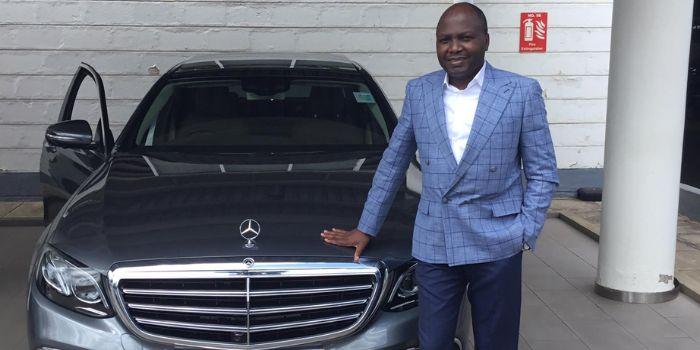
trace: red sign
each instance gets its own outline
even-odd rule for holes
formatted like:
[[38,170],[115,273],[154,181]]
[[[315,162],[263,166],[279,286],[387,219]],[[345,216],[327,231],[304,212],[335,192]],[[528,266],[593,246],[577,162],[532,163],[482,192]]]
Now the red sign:
[[547,24],[547,12],[533,12],[529,13],[521,13],[520,32],[520,53],[541,52],[546,52],[547,33],[548,29]]

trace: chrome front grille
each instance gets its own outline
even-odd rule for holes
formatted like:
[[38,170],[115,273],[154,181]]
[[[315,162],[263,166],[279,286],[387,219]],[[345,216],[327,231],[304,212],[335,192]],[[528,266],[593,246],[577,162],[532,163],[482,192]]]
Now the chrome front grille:
[[347,263],[271,263],[257,263],[251,267],[241,263],[161,265],[117,268],[110,272],[111,293],[119,315],[134,333],[149,340],[184,346],[229,349],[259,349],[283,347],[324,341],[349,334],[359,328],[374,310],[383,288],[381,269],[374,265]]

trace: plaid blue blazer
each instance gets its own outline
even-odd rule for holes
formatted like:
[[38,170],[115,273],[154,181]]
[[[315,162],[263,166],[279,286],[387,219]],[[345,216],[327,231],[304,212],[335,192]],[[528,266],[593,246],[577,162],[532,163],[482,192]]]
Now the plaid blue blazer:
[[[534,249],[537,237],[544,224],[553,193],[558,183],[556,161],[540,85],[536,80],[494,68],[486,62],[485,78],[465,152],[459,164],[454,159],[447,133],[443,99],[444,71],[436,71],[408,82],[401,116],[377,170],[357,228],[373,236],[378,234],[390,208],[397,190],[404,182],[408,165],[417,149],[422,171],[422,192],[413,232],[413,256],[421,261],[457,265],[494,261],[511,256],[521,251],[525,243]],[[521,173],[525,176],[527,185],[522,188]]]

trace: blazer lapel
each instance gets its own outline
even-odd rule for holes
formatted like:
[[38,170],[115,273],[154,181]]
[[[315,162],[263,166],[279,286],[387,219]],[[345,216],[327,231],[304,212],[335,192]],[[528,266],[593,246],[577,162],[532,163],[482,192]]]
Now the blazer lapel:
[[431,106],[427,106],[426,111],[433,111],[429,120],[429,129],[432,135],[437,136],[438,148],[442,156],[446,157],[450,170],[453,171],[457,167],[457,163],[455,159],[451,148],[447,131],[443,97],[443,88],[444,74],[436,73],[430,79],[431,86],[426,86],[423,91],[425,92],[424,101],[430,101]]
[[513,92],[510,81],[502,81],[493,77],[493,69],[487,62],[486,65],[484,81],[472,126],[465,151],[454,176],[453,180],[448,189],[448,191],[456,185],[465,174],[487,142],[501,117]]

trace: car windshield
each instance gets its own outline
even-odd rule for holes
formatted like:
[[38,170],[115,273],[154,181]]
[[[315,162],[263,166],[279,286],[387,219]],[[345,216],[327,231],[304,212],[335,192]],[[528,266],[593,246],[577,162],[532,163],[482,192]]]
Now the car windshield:
[[264,150],[323,150],[338,149],[349,150],[383,148],[387,145],[390,132],[386,116],[376,99],[384,97],[375,95],[362,81],[313,77],[267,76],[255,76],[236,79],[219,79],[175,81],[165,85],[152,102],[138,126],[134,142],[138,148],[165,149],[195,149],[205,147],[222,148],[233,151],[249,149]]

